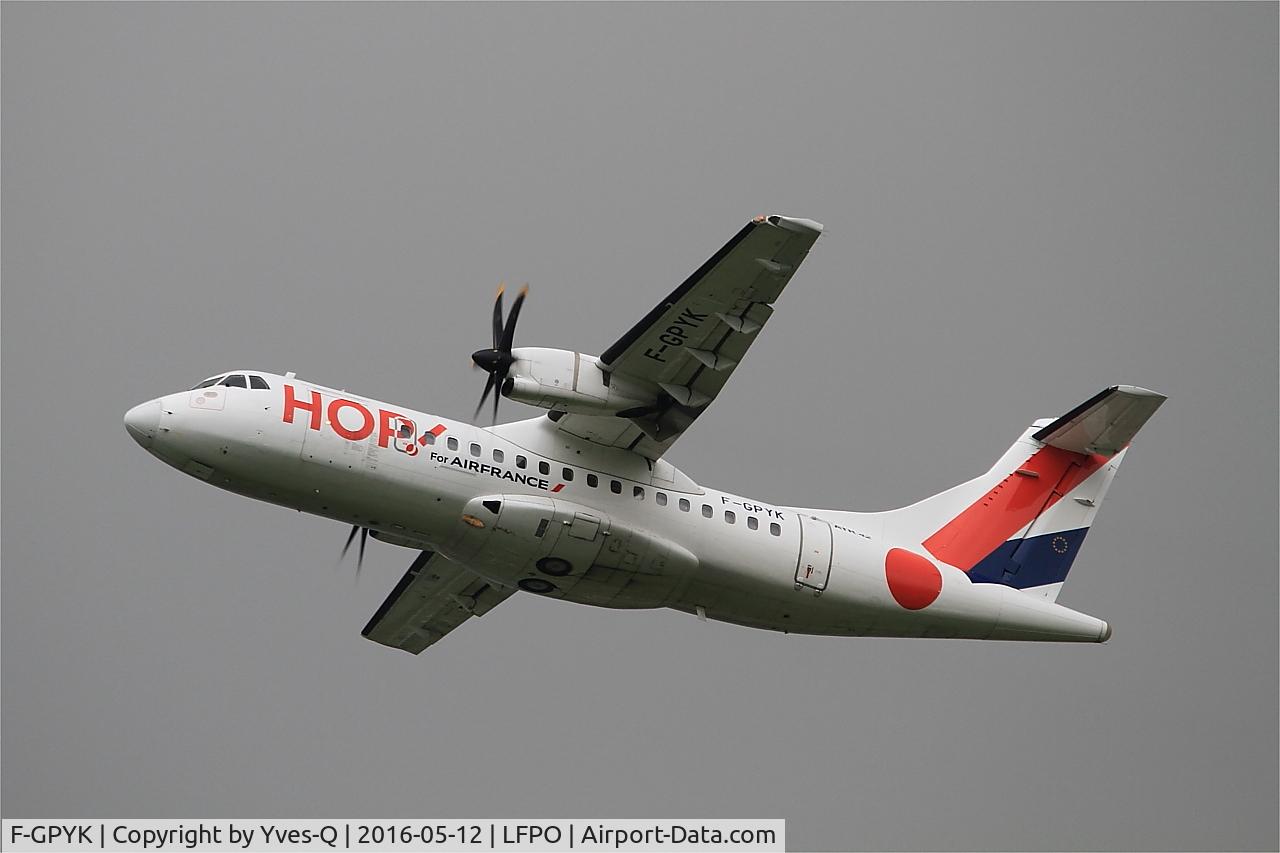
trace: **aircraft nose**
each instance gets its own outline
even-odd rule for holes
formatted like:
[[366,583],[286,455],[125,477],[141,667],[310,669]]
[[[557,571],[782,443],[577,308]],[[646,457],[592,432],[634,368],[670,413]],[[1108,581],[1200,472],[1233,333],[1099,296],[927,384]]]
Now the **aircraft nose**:
[[138,444],[147,449],[152,445],[158,430],[161,412],[161,403],[158,398],[138,405],[132,408],[125,414],[124,419],[125,428]]

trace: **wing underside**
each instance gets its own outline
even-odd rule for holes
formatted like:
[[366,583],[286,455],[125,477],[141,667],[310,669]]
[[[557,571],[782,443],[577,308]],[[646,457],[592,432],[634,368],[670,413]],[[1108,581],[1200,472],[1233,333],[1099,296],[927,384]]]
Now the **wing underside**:
[[753,219],[657,306],[601,355],[601,366],[610,374],[651,390],[654,403],[612,415],[550,413],[561,431],[599,444],[632,450],[656,461],[716,398],[773,312],[774,303],[821,232],[823,226],[809,220],[772,216]]
[[418,654],[472,617],[483,615],[513,594],[514,590],[496,585],[434,552],[423,550],[362,631],[363,636],[381,644]]

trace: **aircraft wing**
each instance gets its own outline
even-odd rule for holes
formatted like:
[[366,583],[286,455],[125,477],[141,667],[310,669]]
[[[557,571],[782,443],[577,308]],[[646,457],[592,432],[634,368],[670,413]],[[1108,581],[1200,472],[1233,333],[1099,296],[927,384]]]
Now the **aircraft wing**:
[[603,353],[600,362],[607,371],[653,389],[656,403],[609,416],[554,412],[549,415],[564,432],[603,445],[633,450],[656,461],[715,399],[774,310],[772,306],[822,231],[819,223],[773,215],[754,218],[685,281]]
[[363,636],[381,644],[418,654],[472,617],[483,615],[513,594],[514,590],[492,584],[459,564],[431,551],[423,551],[408,570],[362,631]]

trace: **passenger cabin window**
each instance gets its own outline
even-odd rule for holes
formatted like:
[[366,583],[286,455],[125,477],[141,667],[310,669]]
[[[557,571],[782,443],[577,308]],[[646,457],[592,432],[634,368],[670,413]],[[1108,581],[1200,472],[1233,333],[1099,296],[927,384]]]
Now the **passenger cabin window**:
[[780,536],[781,532],[780,525],[775,522],[770,524],[770,531],[771,535],[776,536]]
[[655,502],[660,506],[666,506],[668,501],[666,493],[659,491],[655,493]]
[[482,452],[481,447],[478,443],[470,443],[469,449],[470,455],[474,457],[480,457]]
[[573,481],[574,477],[574,470],[568,467],[564,467],[562,470],[562,479],[567,482]]
[[502,450],[494,448],[493,453],[493,458],[494,462],[498,463],[502,463],[504,460],[504,453]]
[[210,387],[219,384],[225,376],[220,374],[219,376],[207,379],[195,386],[191,389],[194,390]]
[[704,504],[702,507],[702,515],[707,518],[711,518],[713,515],[713,510],[710,505]]
[[598,487],[598,479],[597,475],[589,473],[586,477],[586,482],[589,487],[594,488]]
[[645,493],[643,487],[637,485],[633,489],[633,497],[638,500],[643,501],[645,497]]
[[724,519],[727,523],[732,524],[736,523],[736,516],[734,512],[726,510],[724,514]]
[[527,458],[522,455],[515,456],[516,466],[519,469],[525,469],[527,466]]
[[548,462],[544,461],[540,461],[538,465],[538,469],[541,474],[545,475],[549,475],[550,471],[550,467]]
[[679,509],[683,512],[690,512],[690,503],[688,499],[681,498],[678,502]]
[[423,434],[423,438],[426,445],[434,445],[436,442],[436,433],[428,431]]
[[753,516],[747,516],[747,527],[751,530],[758,530],[758,519]]
[[448,437],[446,442],[448,449],[452,451],[456,451],[459,445],[458,440],[454,437]]
[[249,376],[250,387],[254,389],[263,390],[269,390],[269,385],[262,377],[254,375]]
[[612,493],[617,494],[622,494],[622,483],[617,480],[611,480],[610,485],[610,489]]
[[226,377],[220,384],[230,387],[237,387],[246,388],[247,384],[244,375],[234,374]]

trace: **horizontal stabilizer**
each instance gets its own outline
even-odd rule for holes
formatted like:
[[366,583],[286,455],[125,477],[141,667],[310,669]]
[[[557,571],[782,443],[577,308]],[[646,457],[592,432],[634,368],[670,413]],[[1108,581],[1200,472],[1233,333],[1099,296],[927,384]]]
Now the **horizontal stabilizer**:
[[1166,399],[1164,395],[1145,389],[1132,386],[1114,386],[1106,389],[1033,434],[1033,438],[1045,444],[1078,453],[1112,456],[1127,446],[1137,432]]

